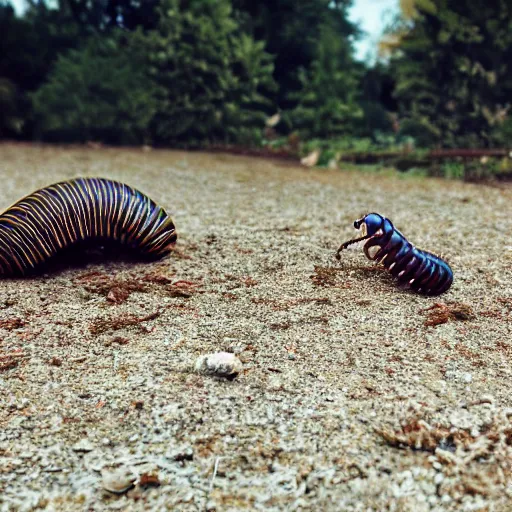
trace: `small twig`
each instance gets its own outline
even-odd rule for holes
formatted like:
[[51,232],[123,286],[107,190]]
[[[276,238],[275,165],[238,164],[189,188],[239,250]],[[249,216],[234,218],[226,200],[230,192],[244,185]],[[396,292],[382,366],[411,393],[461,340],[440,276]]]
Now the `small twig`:
[[22,352],[13,352],[5,354],[0,354],[0,361],[12,359],[17,358],[22,358],[26,357],[26,354]]
[[213,489],[215,479],[217,474],[220,461],[223,458],[221,457],[217,457],[215,461],[213,474],[212,477],[210,484],[209,493],[211,493]]

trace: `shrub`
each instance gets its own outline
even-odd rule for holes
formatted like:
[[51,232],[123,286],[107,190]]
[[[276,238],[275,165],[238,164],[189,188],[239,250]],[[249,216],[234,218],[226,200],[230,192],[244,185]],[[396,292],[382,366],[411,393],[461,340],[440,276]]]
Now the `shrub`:
[[149,141],[149,125],[157,109],[154,85],[147,75],[144,63],[144,56],[132,40],[132,35],[118,31],[107,37],[100,38],[96,36],[91,37],[83,48],[71,51],[59,58],[46,83],[32,96],[40,135],[44,140],[79,141],[95,140],[115,144],[138,144]]
[[150,65],[150,73],[157,85],[158,111],[152,123],[154,137],[161,144],[196,146],[218,141],[248,142],[264,129],[266,114],[265,110],[273,111],[266,98],[266,91],[275,87],[272,77],[273,67],[271,58],[264,50],[264,43],[254,41],[248,34],[242,34],[231,14],[231,0],[192,0],[186,3],[179,0],[165,0],[161,8],[160,23],[156,30],[140,36],[141,45],[146,49]]
[[294,130],[298,130],[303,138],[324,138],[339,137],[345,135],[357,135],[357,131],[363,117],[363,112],[357,101],[358,73],[352,61],[350,46],[347,41],[337,37],[331,26],[326,24],[323,28],[318,44],[316,57],[309,71],[301,70],[302,90],[298,93],[292,93],[292,98],[298,102],[297,106],[289,113],[290,122]]

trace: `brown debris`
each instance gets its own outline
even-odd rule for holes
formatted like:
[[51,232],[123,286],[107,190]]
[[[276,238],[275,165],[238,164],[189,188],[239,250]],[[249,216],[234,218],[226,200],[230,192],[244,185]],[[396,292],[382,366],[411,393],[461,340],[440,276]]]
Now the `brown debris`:
[[125,345],[129,343],[129,339],[121,336],[115,336],[111,341],[112,344]]
[[284,323],[273,323],[269,325],[269,328],[273,330],[286,330],[290,328],[292,324],[290,322],[286,322]]
[[314,285],[328,287],[326,286],[332,287],[336,286],[336,273],[340,272],[342,269],[331,267],[323,267],[315,265],[314,270],[314,274],[310,276]]
[[501,311],[493,310],[489,310],[487,311],[483,311],[479,313],[479,315],[484,317],[497,319],[500,320],[505,320]]
[[481,355],[465,346],[462,342],[458,342],[454,347],[458,354],[459,354],[463,357],[471,362],[472,366],[477,367],[482,367],[486,366],[484,359],[482,359]]
[[159,477],[156,473],[145,473],[140,476],[139,483],[140,487],[159,487],[161,484]]
[[108,291],[107,297],[107,301],[112,303],[119,304],[125,302],[130,295],[130,290],[126,287],[119,286],[115,286]]
[[504,297],[502,298],[498,298],[498,302],[500,303],[510,311],[512,311],[512,297]]
[[469,438],[469,434],[463,431],[453,433],[449,429],[442,427],[432,427],[423,420],[415,418],[403,425],[401,431],[393,431],[382,428],[376,428],[375,431],[391,446],[399,448],[408,448],[431,452],[435,452],[437,448],[446,449],[464,441]]
[[27,324],[26,323],[25,321],[19,318],[9,318],[11,319],[0,320],[0,327],[9,331],[22,327]]
[[[498,413],[478,432],[474,434],[463,428],[441,426],[429,423],[423,415],[407,420],[398,431],[387,428],[376,428],[375,432],[381,436],[386,443],[392,447],[426,451],[434,454],[436,462],[440,464],[446,476],[458,475],[459,482],[443,487],[443,493],[448,494],[454,493],[460,495],[460,493],[487,496],[500,493],[504,485],[512,475],[512,462],[510,448],[512,444],[512,428],[508,414]],[[478,401],[470,405],[482,403]]]
[[167,293],[170,297],[177,297],[188,298],[199,291],[197,287],[199,284],[191,281],[182,280],[174,281],[174,282],[166,287]]
[[98,272],[91,272],[80,277],[75,281],[79,284],[88,292],[105,296],[107,301],[112,304],[121,304],[125,302],[133,292],[148,293],[151,289],[151,285],[157,285],[166,292],[165,293],[171,297],[190,298],[196,290],[197,284],[190,281],[177,281],[173,282],[172,278],[164,274],[157,272],[151,272],[139,278],[133,275],[127,278],[112,278],[105,274]]
[[146,321],[152,320],[160,316],[161,313],[158,311],[143,317],[137,317],[136,315],[128,314],[108,319],[98,319],[89,325],[89,330],[91,334],[95,335],[110,331],[118,330],[133,325],[138,325]]
[[15,359],[7,359],[3,361],[0,361],[0,372],[6,371],[17,367],[19,363],[19,361]]
[[76,282],[82,286],[87,292],[98,294],[106,297],[107,301],[113,304],[121,304],[127,300],[131,293],[136,292],[148,292],[147,285],[134,277],[128,279],[112,278],[105,274],[98,272],[92,272],[87,274],[83,275],[76,279]]
[[463,303],[452,301],[454,302],[442,303],[434,303],[431,307],[421,310],[421,312],[429,312],[427,320],[424,323],[425,326],[435,326],[446,323],[451,320],[456,321],[464,321],[476,319],[476,316],[471,306]]
[[155,284],[164,285],[172,284],[172,278],[168,276],[161,273],[155,272],[150,272],[143,277],[144,281]]
[[241,282],[247,287],[252,287],[258,284],[258,281],[257,281],[249,276],[246,276],[241,278]]
[[11,353],[5,354],[0,354],[0,372],[6,371],[10,369],[16,368],[21,360],[25,358],[25,353],[16,351]]
[[167,293],[170,297],[175,298],[189,298],[191,297],[193,293],[193,289],[185,289],[181,287],[175,286],[170,286]]
[[104,344],[105,348],[115,344],[120,345],[126,345],[129,343],[129,339],[125,337],[121,336],[116,336],[104,342]]

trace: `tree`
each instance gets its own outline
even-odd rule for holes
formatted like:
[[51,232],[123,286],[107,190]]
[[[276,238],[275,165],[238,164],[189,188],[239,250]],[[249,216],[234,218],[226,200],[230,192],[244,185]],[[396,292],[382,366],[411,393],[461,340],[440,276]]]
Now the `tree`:
[[302,89],[297,93],[293,93],[292,99],[297,99],[297,105],[290,113],[290,119],[292,127],[306,137],[321,137],[326,138],[345,135],[354,135],[363,117],[363,113],[358,103],[358,93],[359,71],[352,59],[352,49],[348,41],[336,37],[335,26],[327,23],[322,28],[321,35],[317,45],[316,55],[309,70],[302,69],[301,74]]
[[33,95],[34,107],[42,139],[61,141],[80,141],[97,140],[114,144],[140,144],[149,141],[149,125],[157,110],[157,104],[155,86],[146,72],[144,60],[145,56],[129,33],[114,32],[108,37],[91,37],[88,42],[82,49],[70,51],[59,58],[46,83]]
[[274,78],[278,85],[274,98],[278,106],[282,109],[294,108],[297,104],[299,96],[295,94],[304,87],[304,72],[309,72],[313,63],[318,57],[318,46],[323,37],[323,31],[327,26],[336,46],[338,38],[345,45],[358,36],[358,30],[348,19],[348,10],[353,0],[341,0],[335,1],[323,0],[233,0],[234,15],[244,31],[253,36],[256,40],[265,42],[267,51],[275,57]]
[[250,36],[242,33],[232,15],[230,0],[164,0],[160,9],[160,19],[157,29],[146,34],[139,34],[141,46],[146,49],[151,67],[150,71],[158,87],[157,95],[159,108],[152,124],[155,140],[164,145],[175,144],[198,145],[214,141],[234,141],[239,134],[245,137],[247,133],[246,127],[264,126],[260,108],[267,102],[265,93],[273,88],[272,72],[273,68],[269,54],[265,53],[263,43],[255,43]]
[[386,45],[391,55],[390,64],[391,70],[396,78],[396,97],[399,103],[402,119],[402,131],[417,137],[423,145],[461,146],[490,146],[497,140],[500,124],[507,118],[508,106],[512,92],[512,4],[507,0],[470,0],[463,2],[456,0],[416,0],[413,5],[410,0],[401,2],[408,7],[407,13],[392,31]]
[[383,135],[388,135],[397,129],[393,121],[396,117],[398,106],[393,94],[395,87],[395,81],[387,66],[380,62],[376,62],[372,67],[365,69],[360,84],[361,95],[360,96],[360,105],[364,113],[362,124],[362,134],[367,137],[371,137],[375,139]]
[[232,39],[233,60],[232,67],[236,82],[230,94],[231,98],[224,106],[224,124],[226,132],[224,138],[228,141],[246,144],[260,142],[268,115],[274,113],[276,107],[271,99],[277,88],[272,76],[274,68],[273,59],[265,50],[265,43],[261,41],[256,41],[248,34],[242,33]]
[[76,46],[79,42],[77,38],[77,26],[64,22],[58,11],[47,9],[44,3],[34,3],[22,18],[18,18],[10,4],[0,1],[0,137],[29,138],[33,135],[33,119],[31,103],[29,97],[44,81],[58,54]]
[[129,30],[133,30],[140,28],[147,30],[155,28],[158,22],[158,15],[157,8],[161,2],[160,0],[68,0],[59,0],[59,9],[70,14],[76,24],[80,26],[87,32],[96,31],[107,31],[113,28],[121,28]]
[[8,2],[0,0],[0,137],[23,138],[32,138],[35,133],[33,110],[30,97],[46,80],[58,56],[85,45],[90,35],[105,34],[117,29],[130,30],[141,29],[148,30],[157,24],[157,13],[155,7],[159,4],[160,0],[67,0],[52,2],[41,0],[32,0],[28,2],[28,9],[21,18],[17,17]]

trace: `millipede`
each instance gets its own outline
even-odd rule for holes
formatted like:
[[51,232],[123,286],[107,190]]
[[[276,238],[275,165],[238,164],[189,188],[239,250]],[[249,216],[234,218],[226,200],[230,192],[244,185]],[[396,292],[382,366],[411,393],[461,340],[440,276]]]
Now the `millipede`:
[[143,193],[123,183],[103,178],[77,178],[60,182],[38,190],[20,200],[0,214],[0,275],[4,277],[27,274],[65,250],[80,243],[98,243],[102,241],[119,243],[143,256],[159,258],[169,254],[177,240],[175,225],[166,211]]
[[409,287],[416,292],[428,295],[440,295],[449,289],[453,281],[453,272],[447,262],[439,256],[427,251],[419,249],[410,243],[400,231],[396,229],[390,220],[377,213],[370,213],[354,222],[354,228],[362,230],[363,236],[344,242],[339,248],[336,254],[337,259],[341,259],[340,252],[353,244],[366,240],[363,250],[368,259],[381,263],[400,283]]

